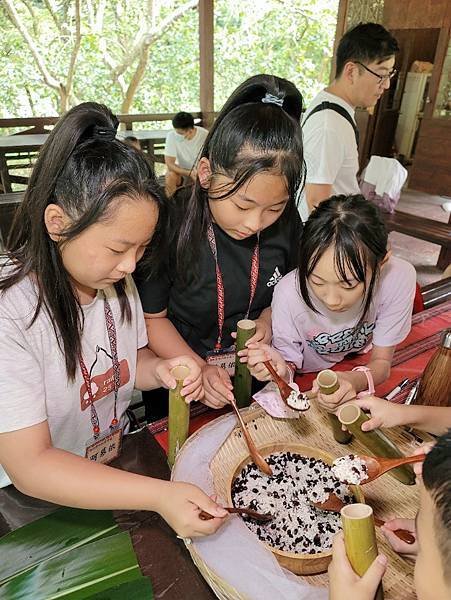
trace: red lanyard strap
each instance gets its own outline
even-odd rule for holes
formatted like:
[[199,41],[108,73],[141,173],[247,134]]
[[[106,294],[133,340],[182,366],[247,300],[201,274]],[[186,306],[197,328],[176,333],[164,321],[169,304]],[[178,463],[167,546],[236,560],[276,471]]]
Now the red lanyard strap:
[[[219,265],[217,247],[215,236],[212,224],[210,223],[207,229],[207,234],[209,245],[215,261],[216,276],[217,294],[218,329],[218,337],[214,348],[217,350],[221,349],[224,320],[225,320],[225,300],[223,280],[221,271]],[[254,248],[251,261],[250,284],[250,294],[249,303],[245,318],[248,318],[256,291],[259,272],[259,240],[257,236],[257,241]]]
[[[113,367],[114,397],[114,412],[110,427],[113,428],[118,424],[117,415],[117,407],[118,391],[120,387],[120,367],[117,352],[117,336],[114,318],[110,305],[106,297],[104,295],[104,312],[110,348]],[[93,429],[94,439],[97,438],[100,432],[100,428],[98,415],[94,405],[94,399],[92,391],[90,374],[80,352],[79,357],[79,362],[89,399],[91,424]]]

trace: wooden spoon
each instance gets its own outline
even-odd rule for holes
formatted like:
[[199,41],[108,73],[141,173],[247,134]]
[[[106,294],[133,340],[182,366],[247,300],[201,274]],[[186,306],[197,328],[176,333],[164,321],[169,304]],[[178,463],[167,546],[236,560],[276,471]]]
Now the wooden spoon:
[[292,387],[286,382],[280,376],[274,368],[269,360],[264,362],[264,364],[270,373],[274,382],[277,385],[282,399],[289,408],[293,410],[305,410],[309,406],[305,406],[303,409],[299,408],[300,409],[296,408],[293,404],[288,402],[288,400],[293,393],[297,396],[295,400],[300,398],[303,393],[297,390]]
[[239,410],[236,404],[235,399],[231,400],[231,404],[239,421],[242,430],[250,453],[250,455],[253,461],[261,471],[267,475],[272,475],[272,470],[263,457],[258,451],[249,433]]
[[[261,522],[268,522],[274,518],[272,514],[268,513],[260,513],[254,510],[245,508],[225,507],[223,508],[231,514],[242,514],[246,515],[255,520]],[[202,511],[199,513],[199,517],[203,520],[209,520],[215,517],[208,512]]]
[[[330,493],[329,497],[326,501],[322,502],[312,502],[313,506],[321,510],[339,513],[345,504],[336,494]],[[403,529],[398,529],[393,532],[397,537],[408,544],[412,544],[416,541],[414,536],[408,531]],[[375,525],[379,527],[383,526],[386,523],[382,520],[373,516],[374,521]]]
[[396,458],[373,457],[371,456],[360,455],[357,457],[361,459],[365,462],[367,469],[367,479],[362,480],[360,483],[362,485],[373,481],[388,471],[401,465],[424,461],[426,454],[418,454],[420,455],[406,457]]

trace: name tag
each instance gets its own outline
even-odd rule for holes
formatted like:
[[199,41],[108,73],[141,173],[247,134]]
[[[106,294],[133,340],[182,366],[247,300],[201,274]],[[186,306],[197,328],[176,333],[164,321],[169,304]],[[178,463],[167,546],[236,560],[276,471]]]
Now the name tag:
[[235,365],[236,353],[235,346],[231,346],[220,350],[211,351],[207,353],[205,359],[207,364],[216,366],[221,368],[225,370],[231,377],[234,376],[235,370]]
[[85,457],[92,461],[106,464],[118,457],[120,453],[123,430],[123,427],[115,429],[112,433],[109,428],[107,431],[101,432],[98,438],[96,439],[91,438],[87,443]]

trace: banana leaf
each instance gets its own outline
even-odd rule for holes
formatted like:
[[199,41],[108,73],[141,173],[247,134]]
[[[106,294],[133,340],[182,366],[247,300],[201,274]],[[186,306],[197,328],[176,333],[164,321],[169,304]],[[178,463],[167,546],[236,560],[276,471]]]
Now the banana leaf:
[[149,579],[145,577],[140,578],[130,582],[128,582],[102,592],[90,596],[90,600],[124,600],[125,597],[128,600],[151,600],[154,598],[151,584]]
[[0,585],[22,572],[26,571],[45,560],[62,554],[96,539],[117,533],[119,529],[113,520],[112,513],[108,511],[95,511],[67,508],[62,508],[49,515],[24,526],[8,534],[0,539]]
[[58,599],[71,600],[81,600],[90,598],[95,594],[119,585],[142,577],[128,533],[119,533],[70,550],[38,565],[8,581],[0,587],[0,599],[5,600],[54,600]]

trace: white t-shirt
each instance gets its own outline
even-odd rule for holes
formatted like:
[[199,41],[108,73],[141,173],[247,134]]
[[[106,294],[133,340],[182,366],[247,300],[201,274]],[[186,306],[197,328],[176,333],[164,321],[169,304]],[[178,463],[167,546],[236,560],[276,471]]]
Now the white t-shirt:
[[204,142],[208,134],[207,130],[198,126],[194,126],[196,133],[192,139],[186,139],[174,130],[170,131],[167,136],[164,154],[167,156],[176,158],[176,164],[182,168],[190,170],[197,161]]
[[330,311],[309,289],[309,294],[314,307],[320,312],[316,313],[305,304],[299,292],[297,269],[290,272],[275,287],[272,304],[273,346],[281,353],[285,360],[294,362],[300,372],[315,372],[332,367],[352,352],[368,352],[372,345],[387,347],[395,346],[405,339],[411,328],[412,311],[416,282],[416,272],[411,264],[397,257],[392,257],[382,268],[379,281],[373,292],[373,298],[366,316],[357,333],[355,328],[359,321],[361,310],[360,303],[341,313]]
[[[306,183],[313,184],[327,184],[332,185],[332,195],[344,194],[348,195],[360,193],[357,177],[359,167],[358,150],[354,131],[350,123],[342,116],[333,110],[323,110],[316,113],[306,120],[311,110],[324,101],[332,102],[340,105],[348,111],[353,120],[355,120],[355,109],[345,101],[337,96],[323,90],[315,97],[306,113],[302,128],[303,134],[304,156],[306,164]],[[299,197],[299,211],[304,222],[308,219],[308,209],[304,189]]]
[[[10,432],[48,421],[53,446],[84,456],[87,442],[93,435],[85,385],[80,368],[76,370],[75,380],[71,381],[67,377],[64,357],[57,344],[54,331],[47,311],[42,308],[34,324],[28,328],[36,306],[36,288],[30,278],[26,278],[0,296],[0,433]],[[92,390],[101,431],[108,429],[113,417],[114,400],[113,371],[109,340],[105,322],[103,295],[100,291],[91,303],[82,307],[85,320],[82,341],[82,355],[91,378]],[[124,413],[129,404],[134,386],[136,372],[137,350],[147,345],[147,334],[141,304],[132,278],[128,282],[127,294],[131,309],[131,323],[122,322],[119,302],[114,287],[105,290],[114,318],[117,335],[117,349],[121,378],[117,404],[117,417],[126,427],[127,419]],[[11,482],[0,464],[0,488]]]

